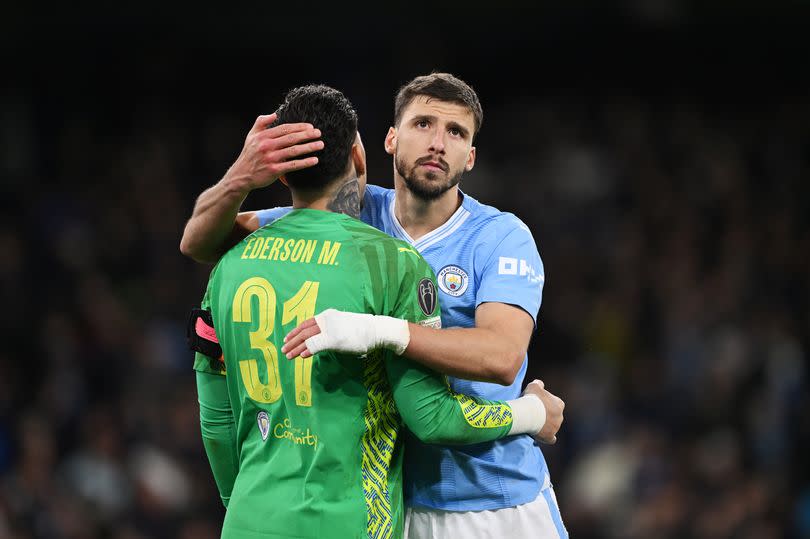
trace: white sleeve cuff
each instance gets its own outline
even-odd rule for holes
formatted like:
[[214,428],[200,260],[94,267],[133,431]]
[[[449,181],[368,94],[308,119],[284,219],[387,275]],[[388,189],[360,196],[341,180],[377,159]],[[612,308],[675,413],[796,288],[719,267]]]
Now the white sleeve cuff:
[[512,409],[513,420],[512,427],[509,432],[509,435],[524,434],[536,435],[543,427],[546,420],[546,409],[540,398],[533,394],[529,393],[517,399],[506,401]]

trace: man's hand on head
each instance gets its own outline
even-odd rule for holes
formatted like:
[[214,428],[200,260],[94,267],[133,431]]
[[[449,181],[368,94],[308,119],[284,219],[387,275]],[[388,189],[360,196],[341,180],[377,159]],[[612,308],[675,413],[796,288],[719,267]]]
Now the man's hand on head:
[[246,194],[252,190],[270,185],[283,175],[290,172],[313,166],[318,163],[318,158],[314,156],[299,159],[299,157],[323,149],[324,143],[319,138],[321,134],[320,130],[307,123],[282,124],[270,127],[277,117],[276,113],[258,117],[246,137],[242,151],[225,176],[232,189]]

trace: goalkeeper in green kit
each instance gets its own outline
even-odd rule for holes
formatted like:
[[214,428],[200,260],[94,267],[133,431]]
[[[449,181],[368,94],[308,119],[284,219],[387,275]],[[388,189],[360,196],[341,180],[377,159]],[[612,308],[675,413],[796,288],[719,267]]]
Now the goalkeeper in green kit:
[[[407,321],[432,325],[440,324],[435,277],[430,267],[412,247],[357,220],[366,180],[365,153],[357,131],[357,116],[348,100],[338,90],[318,85],[292,89],[277,112],[277,124],[311,123],[321,129],[316,166],[291,172],[282,178],[292,193],[294,211],[252,234],[225,254],[212,271],[201,309],[194,309],[189,324],[189,340],[194,350],[203,442],[219,492],[227,509],[222,531],[223,538],[385,538],[402,536],[403,514],[402,486],[403,424],[426,443],[479,443],[521,433],[536,435],[546,422],[540,387],[529,385],[526,395],[509,402],[484,401],[451,392],[443,376],[394,354],[408,345]],[[395,342],[386,341],[365,357],[323,351],[313,357],[288,360],[280,352],[285,334],[302,322],[329,308],[398,318],[387,323],[404,325]],[[384,334],[398,335],[396,326]]]

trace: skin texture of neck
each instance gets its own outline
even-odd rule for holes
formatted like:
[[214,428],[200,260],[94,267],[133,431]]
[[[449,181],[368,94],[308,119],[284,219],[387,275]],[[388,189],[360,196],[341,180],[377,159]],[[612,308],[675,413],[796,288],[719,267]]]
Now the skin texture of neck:
[[293,207],[297,209],[304,208],[328,211],[345,214],[358,219],[360,216],[361,202],[359,180],[355,177],[347,177],[332,183],[324,192],[299,192],[292,190]]
[[415,240],[434,230],[446,222],[456,212],[462,201],[459,191],[458,186],[454,186],[444,193],[437,199],[426,201],[416,196],[410,191],[402,178],[396,173],[395,178],[396,199],[395,204],[395,214],[399,222],[411,238]]

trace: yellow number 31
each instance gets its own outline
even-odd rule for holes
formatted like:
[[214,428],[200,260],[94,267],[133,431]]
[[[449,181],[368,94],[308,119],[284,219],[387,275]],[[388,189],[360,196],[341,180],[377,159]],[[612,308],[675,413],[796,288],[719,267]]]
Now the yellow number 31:
[[[261,277],[253,277],[243,282],[236,291],[233,302],[233,320],[237,323],[252,323],[252,301],[254,297],[258,300],[258,328],[248,334],[251,348],[260,351],[266,365],[267,383],[262,383],[259,376],[257,359],[238,360],[243,383],[250,398],[257,402],[270,404],[277,401],[282,395],[277,349],[269,339],[275,328],[276,291],[269,281]],[[283,304],[282,326],[294,320],[298,324],[313,316],[320,282],[306,281],[294,296]],[[312,357],[307,358],[295,357],[295,384],[296,404],[300,406],[311,406],[312,402],[311,379]]]

